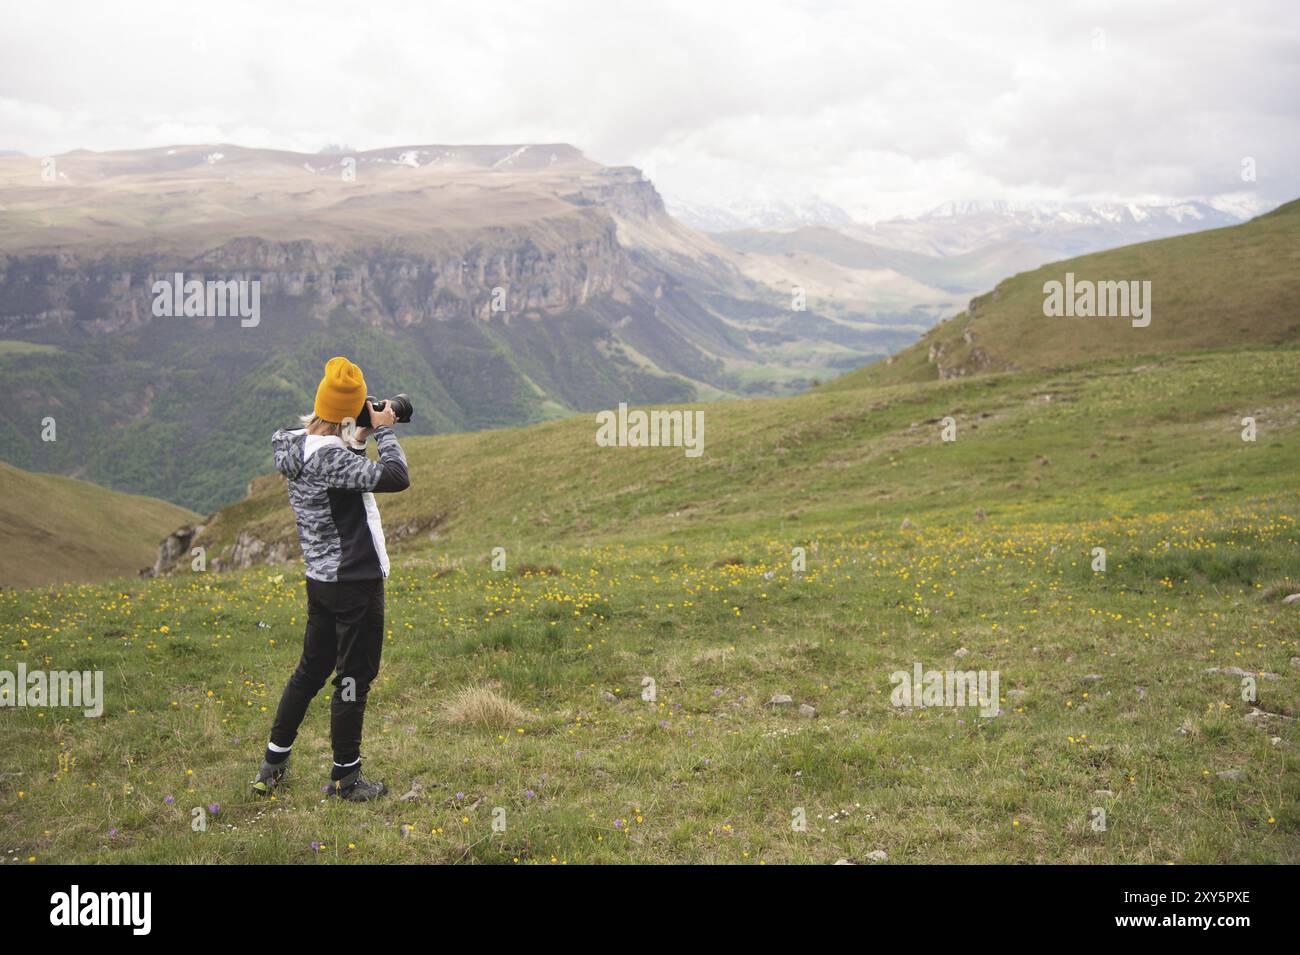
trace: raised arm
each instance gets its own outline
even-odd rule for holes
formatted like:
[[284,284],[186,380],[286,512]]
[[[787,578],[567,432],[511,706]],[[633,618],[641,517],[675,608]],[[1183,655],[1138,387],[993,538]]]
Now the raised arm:
[[379,451],[380,461],[375,461],[344,448],[328,448],[316,453],[321,458],[320,473],[328,487],[380,493],[404,491],[410,485],[406,459],[395,434],[391,428],[382,425],[373,432]]

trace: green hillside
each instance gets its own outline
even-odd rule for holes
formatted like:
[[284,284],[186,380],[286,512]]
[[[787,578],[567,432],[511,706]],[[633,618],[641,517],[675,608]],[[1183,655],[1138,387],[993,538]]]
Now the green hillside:
[[56,582],[93,581],[135,575],[140,569],[154,565],[159,542],[180,525],[196,520],[195,514],[164,501],[114,492],[84,481],[52,475],[29,473],[0,462],[0,475],[5,491],[0,503],[0,586],[5,588],[26,587]]
[[[202,536],[209,571],[0,593],[0,665],[103,670],[104,716],[26,709],[0,719],[0,745],[14,770],[0,780],[10,857],[33,862],[341,863],[358,862],[1112,863],[1294,863],[1300,860],[1300,615],[1283,599],[1300,591],[1300,346],[1267,338],[1267,309],[1241,306],[1261,340],[1215,342],[1195,308],[1187,311],[1188,350],[882,385],[861,374],[797,397],[706,403],[701,457],[676,448],[598,447],[592,414],[499,431],[405,438],[413,486],[379,501],[392,556],[383,668],[367,709],[366,773],[387,780],[393,795],[365,808],[321,803],[329,764],[328,697],[316,699],[296,745],[290,781],[270,804],[247,793],[280,691],[300,652],[305,605],[292,518],[279,475],[258,477],[246,499],[212,516]],[[996,709],[897,702],[894,676],[916,668],[997,674]],[[1247,258],[1236,266],[1265,298],[1287,283]],[[235,431],[270,470],[269,424]],[[219,561],[281,551],[290,561],[213,573]]]
[[[0,745],[12,770],[0,780],[9,855],[27,862],[243,863],[454,862],[1016,863],[1294,863],[1300,860],[1299,617],[1282,599],[1300,590],[1300,393],[1295,348],[1221,351],[1075,368],[705,405],[705,454],[689,459],[677,448],[596,447],[590,416],[502,432],[408,439],[413,488],[379,503],[392,546],[383,667],[367,710],[366,772],[388,782],[393,795],[365,807],[323,804],[319,790],[329,768],[328,697],[316,699],[297,743],[289,782],[270,804],[247,793],[280,691],[300,652],[304,605],[299,563],[105,584],[0,593],[0,663],[105,671],[104,715],[21,710],[0,718]],[[998,673],[997,716],[974,708],[896,705],[893,675],[917,666]],[[289,533],[288,506],[277,478],[263,478],[250,499],[218,515],[208,542],[218,551],[240,528],[268,541]],[[1245,415],[1257,419],[1257,441],[1240,438]],[[956,441],[941,440],[942,417],[956,419]],[[1244,700],[1243,673],[1258,685]]]
[[[969,309],[926,334],[921,341],[888,360],[869,365],[826,386],[837,389],[969,375],[988,371],[1054,368],[1113,357],[1145,355],[1178,350],[1300,343],[1300,199],[1242,225],[1128,246],[1058,262],[1004,280],[991,292],[973,300]],[[1086,281],[1150,280],[1153,314],[1148,327],[1135,327],[1125,318],[1046,317],[1043,312],[1045,282],[1063,281],[1067,272]]]
[[[799,534],[806,528],[893,522],[931,509],[967,518],[979,507],[1018,519],[1098,518],[1135,508],[1188,507],[1213,498],[1218,485],[1233,486],[1233,497],[1267,490],[1296,462],[1296,447],[1276,438],[1295,429],[1300,351],[1293,347],[1103,363],[1062,372],[1047,371],[875,388],[823,388],[800,397],[698,404],[704,411],[706,454],[693,460],[677,449],[601,448],[594,443],[595,416],[581,416],[528,428],[405,439],[414,489],[381,502],[391,548],[427,547],[432,533],[440,548],[463,555],[508,542],[601,544],[606,542],[739,534]],[[216,514],[199,540],[213,556],[226,553],[242,531],[270,545],[297,546],[281,477],[258,478],[248,499]],[[1246,447],[1238,437],[1241,417],[1253,414],[1273,440]],[[940,419],[950,414],[969,441],[940,442]],[[269,468],[269,439],[262,450]]]

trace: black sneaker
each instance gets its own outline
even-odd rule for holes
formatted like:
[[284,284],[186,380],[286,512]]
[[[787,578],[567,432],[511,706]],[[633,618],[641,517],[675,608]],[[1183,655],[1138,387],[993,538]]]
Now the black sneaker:
[[286,757],[282,762],[275,764],[270,763],[264,757],[262,761],[256,777],[252,784],[253,791],[260,795],[270,795],[274,789],[280,785],[286,773],[290,757]]
[[357,801],[361,802],[373,800],[385,794],[388,790],[383,782],[371,781],[363,778],[359,767],[341,779],[333,781],[330,788],[329,796],[349,801]]

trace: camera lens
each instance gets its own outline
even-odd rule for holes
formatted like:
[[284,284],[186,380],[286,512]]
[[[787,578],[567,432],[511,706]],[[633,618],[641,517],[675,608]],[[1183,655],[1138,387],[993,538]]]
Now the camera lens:
[[390,399],[390,407],[399,422],[405,423],[410,421],[413,412],[413,408],[409,397],[405,394],[400,394]]

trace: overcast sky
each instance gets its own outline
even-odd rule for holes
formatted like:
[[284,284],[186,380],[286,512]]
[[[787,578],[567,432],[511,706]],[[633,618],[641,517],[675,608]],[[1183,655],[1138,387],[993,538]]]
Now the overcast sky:
[[[670,200],[706,204],[755,196],[803,201],[818,196],[866,219],[916,213],[949,199],[1138,198],[1243,195],[1271,203],[1300,196],[1300,2],[963,2],[684,2],[433,0],[146,2],[0,0],[0,147],[43,156],[82,147],[100,150],[210,141],[315,151],[330,142],[362,149],[409,144],[570,142],[601,162],[641,166]],[[1257,181],[1242,181],[1242,162],[1254,159]]]

